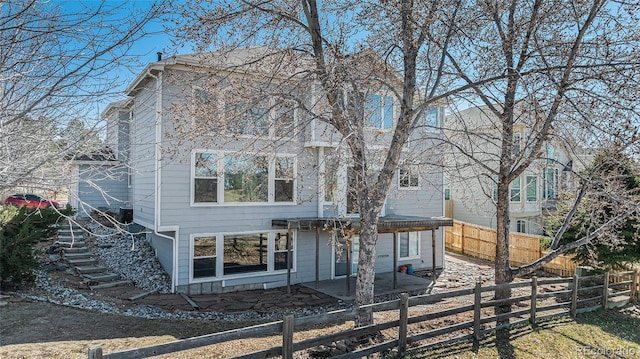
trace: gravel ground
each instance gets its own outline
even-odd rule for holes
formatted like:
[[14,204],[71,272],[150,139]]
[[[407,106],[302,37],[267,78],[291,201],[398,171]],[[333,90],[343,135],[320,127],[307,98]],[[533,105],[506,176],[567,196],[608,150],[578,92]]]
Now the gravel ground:
[[[148,305],[129,306],[124,308],[116,302],[95,296],[92,292],[80,291],[67,285],[65,281],[55,280],[50,274],[51,268],[61,269],[63,262],[49,262],[39,271],[35,287],[26,290],[10,293],[24,298],[99,312],[153,319],[200,319],[223,320],[255,320],[280,319],[283,314],[293,314],[297,316],[311,315],[347,307],[346,303],[324,308],[311,308],[295,309],[282,313],[259,313],[255,312],[233,313],[181,311],[171,311]],[[89,246],[93,247],[99,256],[101,263],[123,277],[133,282],[138,288],[161,293],[170,293],[170,278],[162,268],[154,254],[154,250],[146,239],[119,234],[114,229],[103,227],[90,223],[87,228],[95,234],[86,240]],[[493,268],[485,262],[471,262],[463,257],[451,256],[447,255],[446,269],[439,273],[437,284],[430,289],[431,293],[463,288],[472,287],[480,277],[487,284],[493,283]],[[397,296],[376,297],[376,301],[394,300]],[[416,271],[416,275],[430,276],[430,273]],[[72,270],[67,268],[70,275]]]

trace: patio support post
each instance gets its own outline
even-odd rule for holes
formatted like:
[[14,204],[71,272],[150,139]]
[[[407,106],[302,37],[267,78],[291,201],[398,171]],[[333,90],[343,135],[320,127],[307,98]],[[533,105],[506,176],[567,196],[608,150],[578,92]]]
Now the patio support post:
[[397,289],[397,260],[398,240],[398,234],[397,232],[393,232],[393,271],[392,269],[393,275],[393,289]]
[[288,226],[287,239],[286,247],[287,245],[287,294],[291,294],[291,269],[292,253],[291,249],[292,241],[292,232],[289,224]]
[[315,288],[318,289],[319,285],[319,254],[320,230],[318,225],[316,225],[315,232],[315,247],[316,245],[315,252]]
[[345,237],[345,241],[346,261],[346,296],[350,296],[351,294],[350,284],[351,270],[351,238],[349,237]]
[[431,229],[432,235],[432,277],[434,282],[435,282],[436,276],[436,236],[435,229]]

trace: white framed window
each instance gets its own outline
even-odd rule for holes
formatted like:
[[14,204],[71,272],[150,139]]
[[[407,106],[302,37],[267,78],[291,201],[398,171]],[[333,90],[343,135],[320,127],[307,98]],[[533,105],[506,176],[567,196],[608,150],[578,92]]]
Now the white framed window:
[[193,186],[192,203],[218,203],[218,197],[218,154],[205,152],[195,152],[193,170]]
[[250,156],[239,153],[225,154],[224,159],[224,203],[251,203],[268,202],[269,186],[269,165],[265,156]]
[[493,180],[491,186],[491,193],[493,201],[497,203],[498,199],[498,185],[496,180]]
[[443,185],[444,199],[447,200],[451,200],[451,194],[450,181],[449,177],[445,176],[444,175],[443,182],[444,182]]
[[392,128],[393,124],[393,98],[388,96],[383,96],[376,94],[369,94],[365,96],[364,107],[364,113],[366,121],[366,127],[382,130],[387,130]]
[[192,234],[191,239],[191,280],[197,282],[218,278],[229,278],[246,277],[264,274],[277,273],[287,270],[289,259],[287,245],[291,246],[291,269],[295,272],[296,254],[296,232],[292,231],[288,241],[288,231],[275,230],[234,233],[202,234]]
[[520,202],[521,200],[521,176],[519,176],[515,178],[511,184],[510,193],[510,198],[512,202]]
[[437,131],[440,124],[440,112],[437,108],[428,108],[421,113],[424,118],[423,122],[425,131]]
[[512,149],[512,155],[514,155],[521,151],[521,139],[522,138],[521,133],[517,132],[513,134]]
[[558,172],[559,172],[557,168],[546,168],[543,173],[544,178],[543,181],[543,199],[551,199],[556,198],[557,194],[558,186]]
[[398,232],[398,259],[411,259],[420,257],[420,232]]
[[221,118],[220,116],[221,112],[222,97],[217,95],[215,91],[211,91],[199,86],[195,86],[192,90],[191,116],[192,124],[196,126],[202,126],[205,128],[215,128],[215,127]]
[[531,176],[527,175],[526,178],[526,201],[529,202],[535,202],[538,200],[537,189],[537,176]]
[[519,220],[516,220],[516,232],[521,233],[527,233],[526,230],[526,221],[521,219],[517,219]]
[[216,261],[217,255],[216,240],[216,236],[209,236],[205,237],[197,237],[193,239],[193,246],[192,277],[196,278],[215,277],[217,264]]
[[398,184],[400,189],[419,189],[419,169],[418,165],[406,165],[402,167],[398,170]]
[[239,152],[223,152],[200,150],[195,150],[192,157],[192,177],[191,204],[198,206],[216,205],[225,204],[229,205],[283,203],[295,203],[296,199],[297,177],[297,160],[295,155],[287,155],[281,154],[273,156],[260,155],[256,156],[244,154]]

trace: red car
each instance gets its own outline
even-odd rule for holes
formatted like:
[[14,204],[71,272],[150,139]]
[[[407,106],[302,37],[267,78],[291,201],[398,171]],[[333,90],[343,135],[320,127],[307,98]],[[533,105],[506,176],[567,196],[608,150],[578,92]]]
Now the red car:
[[59,202],[54,200],[49,200],[37,195],[31,194],[14,194],[6,199],[4,203],[6,205],[12,205],[17,207],[36,208],[44,208],[52,206],[58,208],[62,208]]

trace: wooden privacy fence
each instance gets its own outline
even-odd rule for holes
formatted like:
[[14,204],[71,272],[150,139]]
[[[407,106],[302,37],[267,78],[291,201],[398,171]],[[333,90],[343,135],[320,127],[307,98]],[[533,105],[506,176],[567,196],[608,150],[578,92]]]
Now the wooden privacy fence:
[[[280,321],[140,348],[103,355],[101,348],[89,349],[88,359],[126,359],[147,357],[217,344],[233,340],[278,335],[282,336],[282,345],[242,355],[235,358],[266,358],[280,356],[285,359],[292,359],[294,352],[353,338],[365,338],[381,332],[391,339],[336,356],[331,358],[358,358],[396,348],[399,355],[424,350],[433,345],[468,339],[479,341],[485,334],[502,327],[528,322],[534,325],[542,319],[547,317],[567,314],[573,317],[580,313],[619,304],[621,299],[627,302],[632,298],[637,301],[639,282],[638,271],[582,277],[538,279],[534,277],[526,281],[482,287],[480,280],[474,288],[410,297],[404,292],[398,300],[369,305],[349,310],[341,310],[314,316],[295,318],[289,314]],[[295,342],[293,336],[296,329],[303,326],[318,325],[327,326],[352,320],[360,310],[397,313],[393,320]],[[457,298],[456,306],[438,310],[429,305],[451,298]],[[495,291],[507,287],[515,292],[511,299],[495,300]],[[495,315],[493,308],[497,305],[508,305],[512,307],[511,313]],[[427,330],[429,322],[436,323],[435,329]],[[450,340],[452,333],[457,336]],[[441,339],[443,335],[448,335],[446,339]],[[441,326],[443,322],[450,325]]]
[[[452,227],[445,227],[445,245],[447,249],[474,257],[491,261],[495,261],[495,250],[497,234],[495,229],[453,220],[455,221]],[[510,233],[510,243],[509,247],[510,259],[510,263],[515,266],[527,264],[535,261],[548,253],[541,248],[541,240],[546,237],[520,233]],[[543,266],[544,270],[551,273],[565,277],[572,275],[578,265],[573,261],[571,257],[561,255]]]

